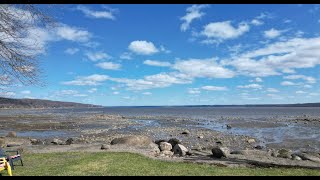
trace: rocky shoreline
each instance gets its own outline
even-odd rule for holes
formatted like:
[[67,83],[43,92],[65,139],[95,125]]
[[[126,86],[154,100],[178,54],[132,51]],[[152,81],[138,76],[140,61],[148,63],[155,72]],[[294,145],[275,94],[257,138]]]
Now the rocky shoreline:
[[[127,117],[120,115],[96,114],[90,114],[80,116],[60,117],[51,115],[18,117],[14,116],[1,117],[0,129],[11,129],[14,125],[16,133],[10,131],[6,137],[0,137],[0,145],[10,148],[19,148],[27,152],[99,151],[121,151],[138,152],[153,158],[165,160],[182,161],[197,163],[206,163],[233,167],[234,166],[244,166],[275,167],[279,166],[288,167],[320,168],[320,152],[317,150],[293,150],[285,146],[275,148],[264,145],[258,138],[236,134],[219,132],[199,126],[204,122],[193,119],[170,117],[154,117],[150,116],[134,117]],[[32,137],[20,137],[18,132],[27,131],[33,132],[40,131],[56,131],[69,131],[72,136],[34,138]],[[307,122],[313,124],[319,125],[320,118],[303,116],[287,120],[285,123],[302,123]],[[230,118],[226,117],[221,117],[228,122],[221,127],[227,131],[236,127],[240,119],[235,117]],[[271,126],[266,123],[260,126]],[[282,124],[284,120],[278,119]]]

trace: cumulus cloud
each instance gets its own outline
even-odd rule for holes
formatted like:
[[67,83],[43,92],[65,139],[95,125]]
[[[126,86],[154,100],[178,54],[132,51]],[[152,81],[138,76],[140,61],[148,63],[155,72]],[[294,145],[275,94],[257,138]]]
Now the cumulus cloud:
[[89,96],[85,94],[80,94],[78,91],[74,90],[62,90],[60,91],[56,91],[54,95],[55,96],[61,96],[59,97],[63,96],[67,96],[70,97],[68,96],[79,97],[85,97]]
[[209,43],[214,42],[218,43],[228,39],[234,39],[242,35],[250,30],[250,26],[246,23],[240,23],[237,28],[232,26],[231,21],[226,21],[222,22],[216,22],[210,23],[204,26],[204,30],[200,33],[203,35],[210,39],[208,39],[202,42],[205,43]]
[[189,88],[188,91],[189,94],[199,94],[202,92],[198,89],[200,88]]
[[296,91],[296,94],[306,94],[308,92],[303,91],[299,90],[301,91]]
[[292,80],[301,79],[305,80],[306,82],[312,84],[316,83],[316,79],[313,77],[302,75],[291,75],[283,77],[284,79],[288,79]]
[[247,89],[262,89],[262,86],[258,84],[251,84],[247,85],[241,85],[237,86],[238,88]]
[[112,94],[116,95],[121,94],[117,91],[113,92]]
[[284,81],[280,83],[282,84],[280,85],[285,86],[295,86],[300,84],[289,81]]
[[265,31],[264,32],[264,37],[271,39],[275,38],[281,35],[283,31],[274,29],[273,27],[272,29]]
[[128,49],[133,52],[140,55],[151,55],[156,53],[159,52],[159,51],[153,43],[151,42],[140,40],[136,40],[138,41],[132,41],[129,46]]
[[61,24],[60,26],[56,28],[56,35],[61,38],[67,40],[78,42],[88,42],[92,35],[88,31],[80,29],[81,28],[71,27],[67,25]]
[[269,88],[268,87],[267,92],[275,93],[279,92],[279,90],[274,88]]
[[106,70],[119,70],[121,68],[121,64],[118,64],[110,62],[104,62],[96,64],[96,66]]
[[15,96],[17,94],[14,92],[6,92],[0,91],[0,97],[4,97],[11,98]]
[[101,85],[101,83],[109,79],[109,76],[103,75],[96,74],[92,75],[83,77],[78,77],[74,80],[65,82],[62,82],[62,84],[67,85],[84,86],[94,86]]
[[320,38],[293,38],[286,41],[272,43],[263,48],[258,49],[251,51],[249,51],[226,60],[221,61],[221,65],[228,65],[232,66],[236,68],[239,74],[252,76],[267,77],[265,76],[281,75],[285,71],[298,69],[303,68],[311,68],[316,66],[320,64]]
[[132,59],[131,55],[133,54],[126,52],[125,52],[120,55],[120,59],[132,60],[130,59]]
[[197,77],[202,78],[206,77],[207,78],[231,78],[235,76],[234,72],[220,65],[216,62],[215,58],[210,58],[212,59],[199,59],[181,60],[177,61],[172,67],[173,69],[177,70],[182,73],[188,75],[192,77]]
[[163,61],[151,60],[147,60],[142,63],[150,66],[168,67],[172,66],[171,65],[171,63]]
[[216,86],[205,86],[201,87],[201,89],[209,91],[226,91],[229,89],[227,87],[223,86],[224,87]]
[[256,19],[254,19],[251,21],[251,25],[252,24],[256,26],[259,26],[264,24],[264,22],[260,20]]
[[97,92],[98,89],[96,88],[92,88],[88,90],[89,93],[93,93]]
[[199,19],[206,14],[205,13],[200,11],[203,9],[209,7],[209,5],[191,5],[193,6],[189,7],[186,9],[187,13],[186,15],[180,18],[180,20],[184,21],[181,25],[180,27],[181,31],[185,31],[189,29],[190,25],[194,19]]
[[99,51],[101,52],[89,52],[85,53],[85,54],[89,60],[96,62],[94,61],[96,61],[108,59],[111,59],[112,57],[106,53]]
[[141,94],[146,95],[152,95],[152,93],[150,92],[144,92]]
[[115,20],[116,19],[113,13],[113,12],[112,8],[110,11],[96,11],[92,10],[86,6],[82,5],[79,5],[75,8],[85,14],[86,17],[93,18],[99,18]]

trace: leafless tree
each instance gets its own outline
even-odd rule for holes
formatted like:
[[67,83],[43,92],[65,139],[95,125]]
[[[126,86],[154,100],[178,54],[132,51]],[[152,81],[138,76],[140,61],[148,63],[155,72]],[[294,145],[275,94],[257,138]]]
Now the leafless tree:
[[42,50],[42,45],[37,42],[35,37],[37,34],[37,29],[43,27],[47,27],[54,24],[54,20],[41,10],[35,5],[22,4],[20,5],[12,5],[0,4],[0,86],[5,86],[11,83],[17,83],[19,82],[24,85],[38,85],[42,84],[40,76],[42,73],[39,64],[39,56]]

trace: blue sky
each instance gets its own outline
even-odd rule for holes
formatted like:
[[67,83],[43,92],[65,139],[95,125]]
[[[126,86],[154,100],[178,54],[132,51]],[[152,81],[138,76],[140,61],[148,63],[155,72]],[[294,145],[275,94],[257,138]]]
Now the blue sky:
[[110,106],[167,105],[266,104],[320,102],[319,74],[320,70],[320,5],[221,5],[215,4],[203,5],[124,5],[111,4],[107,5],[57,5],[52,7],[51,13],[55,15],[58,22],[57,26],[53,28],[45,28],[41,27],[29,30],[33,35],[29,37],[36,41],[40,49],[39,56],[44,73],[45,87],[33,86],[17,86],[11,87],[1,96],[20,98],[34,98],[89,103]]

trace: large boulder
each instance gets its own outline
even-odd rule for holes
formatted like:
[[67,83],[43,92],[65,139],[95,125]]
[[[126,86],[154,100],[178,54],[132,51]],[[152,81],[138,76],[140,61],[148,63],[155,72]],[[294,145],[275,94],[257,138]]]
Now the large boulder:
[[110,145],[102,144],[100,149],[103,150],[109,150],[110,149]]
[[300,157],[302,160],[307,160],[315,162],[320,163],[320,158],[314,155],[306,153],[296,153],[292,155]]
[[278,157],[291,159],[292,158],[291,153],[292,155],[292,151],[290,150],[284,149],[280,149],[278,152],[277,158]]
[[164,150],[171,151],[172,149],[172,145],[169,143],[165,142],[161,142],[159,146],[161,151],[166,151]]
[[173,146],[171,147],[175,147],[175,145],[180,144],[181,144],[181,141],[175,138],[173,138],[169,140],[168,143],[169,143]]
[[138,136],[128,136],[120,138],[116,138],[111,141],[111,145],[121,145],[134,146],[138,146],[142,147],[143,146],[145,147],[149,145],[153,142],[151,138],[146,136],[142,136],[136,135]]
[[154,143],[150,143],[152,144],[148,145],[148,149],[149,147],[151,151],[154,155],[157,155],[161,152],[159,148],[159,145]]
[[51,141],[52,144],[57,145],[65,145],[65,144],[62,140],[55,138]]
[[230,152],[229,148],[225,147],[214,147],[212,150],[213,157],[219,158],[226,157],[230,154]]
[[180,144],[178,144],[174,146],[173,150],[174,154],[177,154],[181,156],[185,156],[187,154],[188,150],[186,147]]
[[74,140],[73,138],[68,138],[70,139],[67,139],[65,143],[66,145],[70,145],[73,144]]
[[17,137],[17,136],[16,132],[12,131],[10,133],[9,131],[6,137],[10,137],[13,138]]

